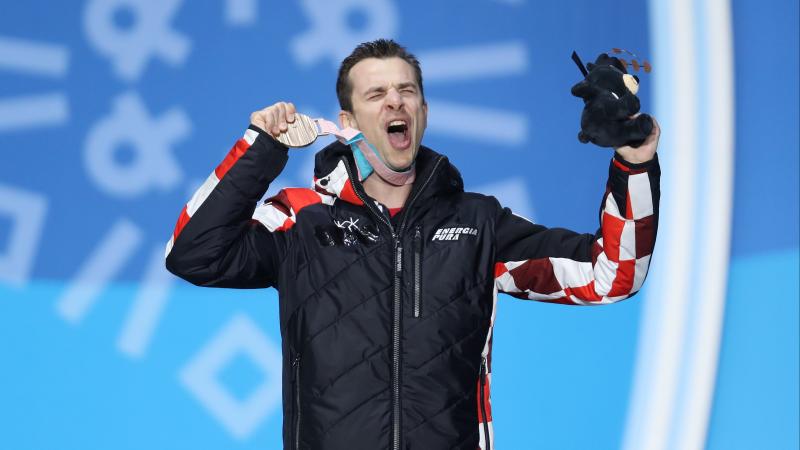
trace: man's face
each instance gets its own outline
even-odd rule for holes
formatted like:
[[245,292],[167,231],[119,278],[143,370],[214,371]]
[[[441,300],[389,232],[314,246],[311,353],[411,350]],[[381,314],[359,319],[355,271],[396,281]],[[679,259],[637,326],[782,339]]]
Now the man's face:
[[427,122],[427,105],[423,101],[420,88],[417,84],[413,67],[398,56],[384,59],[368,58],[358,62],[350,69],[349,78],[352,88],[352,98],[353,112],[340,111],[340,121],[342,126],[349,126],[362,131],[366,139],[373,144],[389,167],[396,170],[403,170],[410,166],[415,159]]

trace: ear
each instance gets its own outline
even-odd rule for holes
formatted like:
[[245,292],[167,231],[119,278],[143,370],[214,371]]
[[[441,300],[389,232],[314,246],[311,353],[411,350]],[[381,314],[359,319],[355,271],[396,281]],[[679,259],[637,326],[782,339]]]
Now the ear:
[[629,91],[634,95],[636,95],[638,91],[639,87],[638,81],[637,77],[636,77],[626,73],[622,76],[624,84]]
[[425,101],[423,104],[423,124],[422,122],[423,128],[422,126],[423,132],[427,127],[428,105]]
[[589,93],[590,89],[588,80],[585,79],[580,82],[574,85],[571,90],[572,95],[577,97],[584,98]]
[[338,114],[340,128],[358,128],[358,125],[352,113],[344,110],[340,110],[339,115]]

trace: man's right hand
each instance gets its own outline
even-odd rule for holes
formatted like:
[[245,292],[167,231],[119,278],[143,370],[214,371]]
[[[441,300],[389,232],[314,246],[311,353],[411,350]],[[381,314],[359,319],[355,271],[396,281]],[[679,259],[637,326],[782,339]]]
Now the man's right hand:
[[275,138],[283,132],[287,131],[289,123],[294,122],[296,110],[293,103],[285,102],[278,102],[270,106],[261,110],[252,113],[250,117],[250,123],[273,135]]

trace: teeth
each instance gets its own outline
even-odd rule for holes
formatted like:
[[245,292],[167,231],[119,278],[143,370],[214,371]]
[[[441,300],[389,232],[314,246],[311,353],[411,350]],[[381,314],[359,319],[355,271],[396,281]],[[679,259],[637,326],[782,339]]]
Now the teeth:
[[396,120],[391,122],[390,121],[389,126],[391,126],[406,125],[405,121],[400,120]]

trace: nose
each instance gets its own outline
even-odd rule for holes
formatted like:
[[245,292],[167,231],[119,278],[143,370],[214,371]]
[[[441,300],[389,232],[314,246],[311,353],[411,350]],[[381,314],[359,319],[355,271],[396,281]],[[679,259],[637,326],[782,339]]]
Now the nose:
[[398,110],[402,108],[403,104],[403,98],[400,94],[396,89],[392,88],[393,89],[389,89],[385,98],[386,100],[386,106],[390,109],[394,110]]

